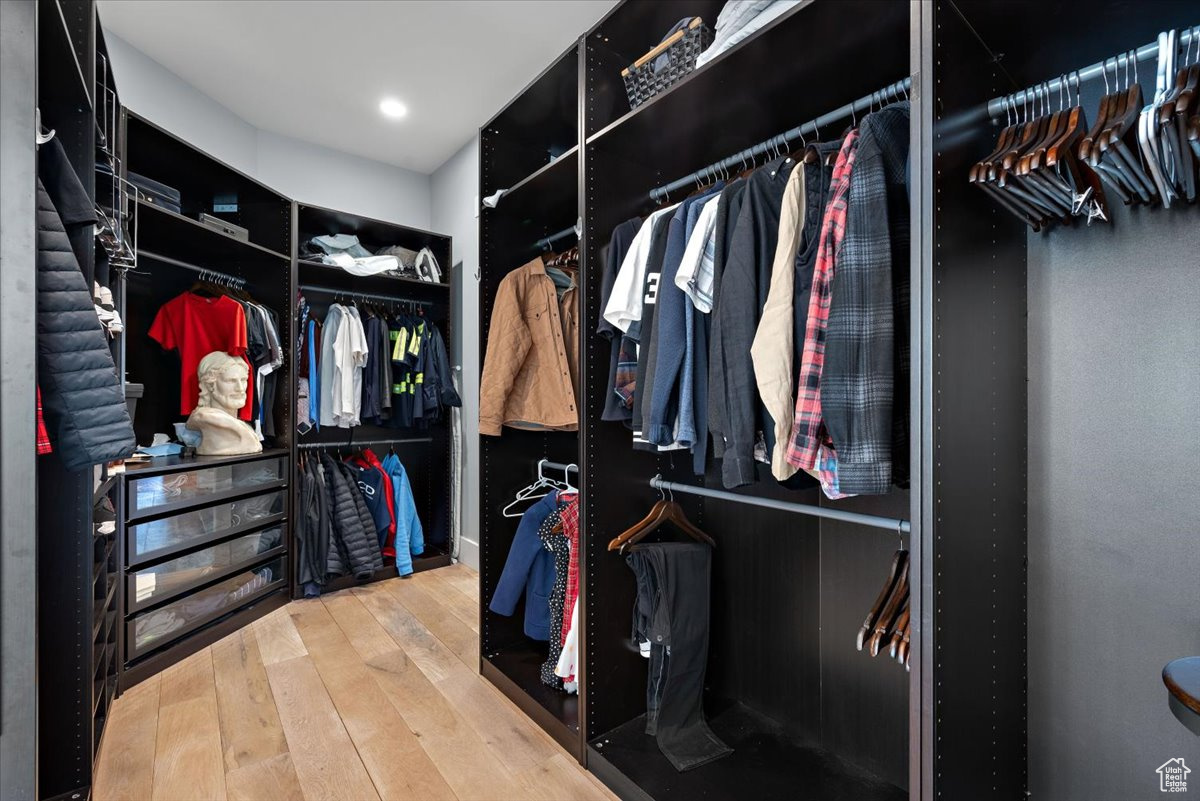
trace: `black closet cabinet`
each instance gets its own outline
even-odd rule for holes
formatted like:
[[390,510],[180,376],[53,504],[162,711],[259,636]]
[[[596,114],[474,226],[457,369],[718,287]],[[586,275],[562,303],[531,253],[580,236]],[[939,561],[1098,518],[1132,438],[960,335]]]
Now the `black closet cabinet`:
[[[291,210],[292,287],[303,296],[318,319],[324,319],[330,303],[360,300],[392,308],[415,307],[438,327],[449,349],[453,348],[453,297],[451,277],[452,237],[358,214],[295,201]],[[382,460],[393,449],[406,468],[426,540],[424,554],[412,557],[414,573],[451,564],[450,486],[452,450],[449,409],[443,419],[422,429],[405,429],[366,424],[349,429],[328,426],[293,435],[296,455],[370,446]],[[398,245],[416,252],[428,247],[442,270],[441,283],[385,275],[357,276],[304,255],[300,246],[315,236],[353,234],[370,251]],[[334,591],[364,583],[350,574],[330,579],[321,592]],[[383,557],[384,565],[369,578],[370,582],[396,577],[395,557]],[[303,597],[296,570],[292,575],[292,597]],[[299,480],[292,480],[293,505],[299,505]],[[300,380],[297,353],[292,354],[293,371]]]
[[[610,12],[481,130],[481,196],[509,191],[480,214],[482,350],[499,280],[537,255],[536,241],[580,221],[582,398],[578,433],[516,431],[481,438],[481,671],[622,798],[1005,799],[1025,797],[1096,801],[1158,797],[1156,767],[1174,756],[1195,754],[1195,741],[1171,716],[1158,672],[1173,657],[1200,652],[1194,535],[1200,441],[1196,251],[1200,236],[1195,207],[1113,209],[1113,222],[1032,233],[967,182],[967,168],[992,150],[1005,119],[988,117],[988,101],[1154,41],[1158,31],[1200,23],[1196,3],[1059,2],[820,0],[801,4],[631,112],[619,74],[680,18],[699,14],[711,26],[724,3],[625,1]],[[735,754],[684,774],[676,772],[642,731],[647,668],[630,641],[633,575],[606,543],[642,516],[659,494],[647,485],[652,476],[720,488],[719,464],[700,481],[690,475],[690,456],[635,452],[621,424],[602,421],[610,345],[593,333],[600,314],[601,250],[616,224],[654,209],[648,191],[906,78],[910,77],[910,382],[896,389],[910,399],[910,484],[885,496],[828,502],[816,490],[784,491],[760,468],[759,482],[738,492],[910,520],[909,535],[694,496],[679,497],[691,519],[715,537],[706,709],[710,721]],[[578,698],[541,686],[536,672],[545,648],[523,636],[521,607],[511,619],[487,610],[518,522],[500,514],[542,458],[581,466],[581,684]],[[911,672],[854,650],[854,636],[878,591],[900,539],[911,551],[913,634]],[[1081,102],[1091,120],[1105,85],[1084,80]],[[1153,94],[1153,62],[1141,62],[1139,80]],[[835,137],[851,118],[820,132]]]

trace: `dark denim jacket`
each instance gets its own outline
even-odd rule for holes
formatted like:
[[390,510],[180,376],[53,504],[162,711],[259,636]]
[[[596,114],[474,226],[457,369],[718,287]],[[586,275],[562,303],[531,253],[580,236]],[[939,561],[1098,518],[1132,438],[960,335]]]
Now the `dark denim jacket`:
[[538,534],[539,526],[557,506],[557,492],[552,492],[527,510],[522,517],[508,554],[507,560],[488,608],[499,614],[511,617],[523,592],[525,597],[524,633],[533,639],[548,641],[550,629],[549,599],[555,581],[554,558],[543,546]]

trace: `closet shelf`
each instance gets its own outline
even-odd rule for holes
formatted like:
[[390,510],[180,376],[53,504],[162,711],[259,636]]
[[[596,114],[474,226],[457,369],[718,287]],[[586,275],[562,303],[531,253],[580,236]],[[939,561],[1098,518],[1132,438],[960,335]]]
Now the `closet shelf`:
[[734,704],[708,719],[715,734],[734,750],[729,756],[682,773],[676,770],[645,733],[645,716],[639,716],[589,742],[589,768],[601,776],[617,770],[655,801],[685,801],[696,798],[795,798],[855,801],[906,801],[908,793],[834,754],[800,742],[772,720],[741,704]]
[[575,756],[580,747],[578,695],[551,688],[540,681],[540,668],[547,658],[546,644],[527,640],[521,643],[510,645],[493,654],[482,656],[481,673],[503,690],[506,683],[511,685],[505,693],[559,743]]
[[[530,242],[576,222],[578,205],[578,146],[574,146],[554,161],[543,166],[523,179],[503,195],[494,209],[484,207],[480,213],[525,222],[532,226],[526,239]],[[494,192],[497,187],[488,191]]]
[[368,276],[357,276],[347,272],[339,267],[307,259],[298,259],[297,263],[302,275],[300,283],[307,283],[311,281],[326,281],[339,278],[347,282],[346,292],[377,290],[383,292],[405,292],[407,287],[419,287],[440,290],[448,290],[451,284],[442,282],[429,282],[407,277],[382,275]]
[[[397,573],[395,565],[391,557],[386,557],[392,564],[386,564],[366,579],[360,579],[352,575],[342,576],[329,580],[322,588],[322,595],[340,590],[384,580],[397,578]],[[412,557],[413,571],[417,573],[436,568],[447,566],[451,563],[451,556],[439,547],[427,545],[424,554]]]
[[[186,457],[179,455],[157,457],[147,463],[126,465],[125,472],[131,477],[139,478],[174,472],[182,468],[208,468],[276,457],[286,457],[290,454],[288,448],[266,448],[259,453],[230,456],[200,456]],[[257,488],[245,491],[252,494]],[[268,489],[265,484],[261,489]]]
[[[794,8],[719,57],[695,70],[674,86],[587,136],[586,144],[616,153],[638,153],[665,176],[681,174],[765,139],[826,111],[869,93],[909,72],[908,51],[909,8],[903,3],[879,3],[874,0],[848,0],[838,3],[815,3]],[[846,19],[868,19],[874,23],[856,32],[863,42],[855,48],[873,56],[852,70],[846,70],[844,45]],[[802,77],[797,68],[773,69],[766,54],[790,52],[799,36],[806,42]],[[838,81],[825,80],[823,76],[839,74]]]
[[136,202],[138,247],[167,254],[186,253],[189,260],[211,262],[205,265],[218,270],[222,261],[244,263],[251,258],[265,264],[278,266],[289,259],[286,255],[254,243],[238,239],[190,218],[139,198]]
[[[566,180],[575,181],[577,177],[565,178],[568,172],[561,167],[564,163],[570,164],[573,168],[577,168],[578,160],[578,145],[575,145],[554,160],[542,166],[522,179],[506,191],[497,207],[501,207],[514,196],[519,196],[525,192],[544,190],[550,180]],[[485,191],[488,195],[492,194],[498,187]]]

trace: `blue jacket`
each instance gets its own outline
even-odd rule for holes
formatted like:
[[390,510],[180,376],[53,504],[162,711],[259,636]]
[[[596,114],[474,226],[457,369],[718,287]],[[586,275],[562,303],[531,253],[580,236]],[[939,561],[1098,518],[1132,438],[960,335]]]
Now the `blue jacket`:
[[374,523],[374,533],[381,549],[387,538],[387,534],[392,522],[389,501],[386,497],[386,489],[383,474],[367,463],[353,460],[346,462],[353,472],[361,494]]
[[557,492],[553,491],[541,499],[525,512],[517,529],[504,567],[489,606],[490,611],[506,616],[512,616],[523,592],[525,597],[524,633],[535,640],[548,641],[550,633],[549,599],[555,582],[554,556],[542,546],[538,533],[540,526],[557,506]]
[[418,515],[412,489],[404,467],[395,454],[389,454],[382,462],[382,467],[391,480],[393,490],[396,531],[394,543],[396,555],[396,565],[399,575],[405,576],[413,573],[411,556],[423,554],[424,548],[424,534],[422,525]]

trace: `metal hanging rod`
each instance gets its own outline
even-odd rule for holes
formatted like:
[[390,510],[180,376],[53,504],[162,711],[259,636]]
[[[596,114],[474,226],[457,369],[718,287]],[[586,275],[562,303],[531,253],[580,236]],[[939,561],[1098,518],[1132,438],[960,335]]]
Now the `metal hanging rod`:
[[[1132,57],[1138,62],[1156,59],[1160,50],[1156,41],[1105,60],[1068,73],[1038,85],[1013,94],[998,97],[988,101],[988,115],[994,118],[1004,115],[1007,107],[1019,106],[1031,100],[1035,92],[1044,96],[1047,93],[1053,94],[1069,88],[1068,84],[1074,81],[1083,81],[1102,77],[1111,61],[1114,68],[1128,67]],[[1183,47],[1192,42],[1194,37],[1200,36],[1197,27],[1192,27],[1178,35],[1178,46]]]
[[300,449],[307,450],[311,449],[350,448],[373,445],[396,444],[432,442],[432,437],[388,439],[352,440],[348,442],[320,443],[301,443],[296,446]]
[[539,461],[539,466],[546,468],[573,472],[578,473],[580,468],[575,464],[567,464],[550,461],[543,459]]
[[801,504],[743,495],[725,491],[666,481],[659,475],[650,480],[650,486],[656,489],[719,499],[787,512],[807,515],[906,533],[911,531],[910,522],[906,520],[838,510],[809,504]]
[[226,283],[238,288],[243,288],[247,284],[246,279],[189,263],[149,251],[142,250],[137,252],[139,258],[144,257],[195,272],[213,279],[218,282]]
[[580,225],[577,221],[576,225],[561,230],[536,241],[534,245],[534,249],[541,250],[549,250],[552,243],[556,241],[572,235],[579,236]]
[[906,97],[911,85],[911,78],[906,77],[902,80],[888,85],[879,90],[753,146],[665,185],[650,190],[650,198],[655,201],[665,200],[673,192],[682,188],[695,186],[696,182],[742,165],[755,158],[783,147],[790,148],[793,143],[805,141],[804,130],[811,129],[809,134],[815,138],[821,128],[854,116],[873,107],[884,105],[891,99]]
[[423,307],[432,308],[436,305],[433,302],[380,294],[313,285],[299,285],[300,292],[312,292],[342,296],[349,298],[367,300],[377,300],[392,303],[401,303],[417,305]]

